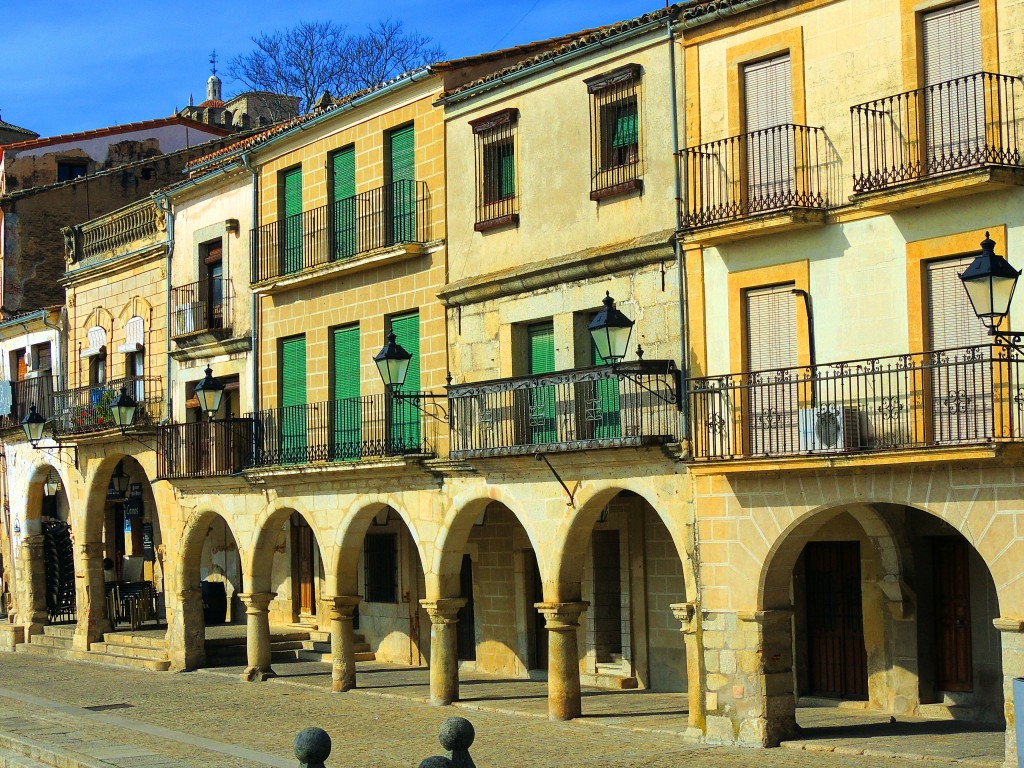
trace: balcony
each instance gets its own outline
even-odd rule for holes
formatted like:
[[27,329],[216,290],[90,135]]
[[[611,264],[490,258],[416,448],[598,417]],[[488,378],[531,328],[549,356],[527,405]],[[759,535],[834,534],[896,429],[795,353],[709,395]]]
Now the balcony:
[[451,458],[462,459],[678,442],[680,422],[677,400],[679,374],[672,361],[651,360],[620,365],[615,369],[604,366],[449,387],[451,434]]
[[231,323],[230,311],[231,301],[231,283],[220,278],[211,278],[204,280],[173,288],[171,292],[171,337],[179,343],[193,339],[199,340],[203,337],[219,339],[230,335]]
[[[950,177],[975,173],[985,177],[982,181],[1020,183],[1018,170],[1024,165],[1020,137],[1024,105],[1020,78],[985,71],[938,84],[879,99],[851,107],[854,151],[853,161],[855,198],[882,191],[891,193],[905,185],[929,186],[936,197],[963,192],[963,179],[956,180],[953,190]],[[922,190],[917,188],[905,204],[919,204]]]
[[363,254],[400,245],[427,242],[429,229],[427,212],[429,201],[427,184],[415,181],[400,181],[253,229],[253,282],[257,283],[290,276],[320,267],[350,260]]
[[183,479],[227,476],[239,473],[252,463],[253,437],[253,420],[249,418],[230,418],[220,420],[164,425],[157,428],[157,479]]
[[[52,400],[54,387],[52,378],[48,376],[39,377],[11,382],[0,382],[0,429],[20,428],[21,422],[28,414],[31,406],[35,405],[41,413],[49,410]],[[7,391],[11,392],[9,399],[5,398]]]
[[253,417],[254,451],[251,466],[256,467],[307,464],[319,462],[341,462],[406,455],[431,455],[436,441],[436,421],[430,419],[410,401],[402,401],[383,395],[356,398],[284,407],[257,412]]
[[136,429],[155,426],[164,417],[163,383],[160,378],[128,377],[101,384],[54,392],[53,397],[53,412],[52,419],[56,435],[81,435],[114,429],[115,425],[110,408],[119,396],[122,386],[138,403],[133,425]]
[[827,210],[837,202],[838,161],[823,129],[799,125],[785,124],[684,149],[677,154],[684,180],[684,199],[679,201],[683,239],[709,242],[732,240],[772,231],[823,222]]
[[978,445],[1024,440],[1024,359],[1002,346],[981,346],[767,371],[734,374],[691,380],[688,387],[689,413],[694,461],[741,460],[823,455],[856,455],[874,452]]
[[110,258],[154,245],[166,235],[166,226],[163,215],[151,200],[144,200],[97,218],[84,224],[64,228],[66,255],[69,263],[77,262],[82,266],[90,266]]

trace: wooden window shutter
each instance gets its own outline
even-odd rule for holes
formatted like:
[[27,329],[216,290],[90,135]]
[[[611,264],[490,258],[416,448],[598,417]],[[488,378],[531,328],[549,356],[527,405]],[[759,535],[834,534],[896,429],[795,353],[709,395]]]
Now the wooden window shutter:
[[410,125],[390,132],[390,169],[392,182],[415,180],[414,126]]
[[334,330],[332,334],[333,359],[332,452],[334,458],[352,460],[360,458],[362,449],[362,403],[360,399],[360,343],[359,326],[357,324]]
[[306,341],[304,336],[281,340],[281,392],[280,397],[281,407],[286,407],[306,404]]
[[333,333],[333,394],[335,400],[358,398],[360,394],[360,348],[359,325],[353,325],[347,327],[335,329]]
[[284,216],[289,217],[301,214],[302,210],[302,172],[301,167],[286,171],[282,174],[283,194]]
[[791,292],[795,286],[792,282],[780,285],[746,291],[747,349],[747,371],[758,371],[798,366],[798,354],[796,336],[796,298]]
[[793,122],[791,65],[789,53],[781,56],[747,65],[743,68],[746,132],[752,132],[775,126]]
[[922,38],[924,53],[924,86],[930,86],[982,71],[980,35],[980,12],[978,0],[967,2],[927,13],[922,16]]
[[928,288],[927,319],[931,351],[983,345],[990,343],[986,328],[975,314],[959,276],[973,260],[973,255],[931,262],[927,266],[927,284]]
[[396,335],[398,343],[412,356],[410,362],[403,391],[408,392],[417,392],[420,388],[420,349],[419,316],[418,311],[408,314],[392,317],[391,322],[391,331]]
[[351,146],[335,152],[332,158],[332,174],[333,200],[337,202],[352,197],[356,194],[355,183],[355,148]]
[[529,342],[529,371],[531,375],[549,373],[555,371],[553,323],[540,323],[528,326],[527,331]]

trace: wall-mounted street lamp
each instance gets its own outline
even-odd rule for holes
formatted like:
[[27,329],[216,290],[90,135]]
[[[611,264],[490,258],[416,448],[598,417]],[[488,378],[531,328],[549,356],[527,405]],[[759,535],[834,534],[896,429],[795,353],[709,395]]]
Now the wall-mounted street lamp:
[[44,492],[46,496],[52,497],[56,495],[60,487],[60,478],[56,471],[51,469],[48,473],[45,481],[44,482]]
[[[606,296],[603,300],[603,309],[598,312],[587,328],[599,355],[608,364],[619,379],[627,379],[634,384],[664,402],[681,407],[680,386],[677,378],[675,390],[668,396],[647,386],[640,377],[631,372],[622,362],[626,355],[634,322],[615,307],[615,301],[606,290]],[[638,345],[637,357],[642,360],[644,350]]]
[[22,421],[21,425],[29,442],[33,448],[37,448],[42,438],[47,419],[37,412],[36,406],[32,404],[28,413]]
[[976,315],[988,329],[990,335],[1020,351],[1020,334],[1004,332],[998,330],[1004,318],[1008,315],[1013,294],[1021,272],[1012,267],[1005,258],[995,253],[995,243],[987,233],[981,244],[982,251],[959,276],[966,290],[973,309]]
[[439,421],[448,423],[448,412],[436,401],[442,397],[429,393],[403,393],[401,389],[405,383],[412,355],[398,343],[396,336],[393,331],[388,333],[385,344],[377,355],[373,358],[386,389],[394,399],[403,402],[408,402],[419,411]]
[[213,420],[220,407],[224,391],[224,385],[212,376],[212,368],[208,366],[205,370],[205,377],[195,386],[194,393],[202,410],[207,414],[209,420]]
[[123,497],[126,495],[130,481],[130,476],[124,470],[123,461],[118,463],[111,477],[111,485],[119,496]]
[[120,428],[123,436],[126,433],[128,428],[132,425],[138,405],[136,400],[128,394],[125,386],[122,386],[120,395],[117,399],[110,407],[111,412],[115,425]]

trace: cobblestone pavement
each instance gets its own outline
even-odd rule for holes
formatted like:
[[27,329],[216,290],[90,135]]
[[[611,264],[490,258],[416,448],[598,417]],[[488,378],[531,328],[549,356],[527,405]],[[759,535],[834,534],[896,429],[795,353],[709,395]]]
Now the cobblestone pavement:
[[[262,765],[295,766],[291,744],[297,730],[310,725],[322,726],[333,736],[335,751],[327,766],[417,766],[423,757],[441,752],[436,737],[438,725],[446,717],[458,713],[472,719],[478,734],[472,752],[480,768],[567,766],[622,768],[627,766],[719,768],[757,764],[766,768],[898,767],[909,762],[876,756],[788,750],[755,751],[684,743],[680,734],[604,726],[616,718],[591,717],[568,723],[552,723],[534,713],[514,713],[518,697],[490,703],[508,711],[470,710],[460,707],[439,709],[404,695],[389,695],[383,684],[348,694],[331,694],[323,684],[321,665],[280,665],[290,676],[263,684],[246,684],[225,673],[173,674],[147,672],[0,653],[0,737],[5,735],[88,756],[79,765],[133,767],[257,768]],[[639,720],[651,717],[644,706],[659,699],[641,694],[600,694],[587,700],[621,696],[618,718],[627,719],[631,708]],[[999,756],[961,755],[956,747],[930,756],[931,762],[997,764]],[[366,686],[376,674],[381,682],[425,674],[422,670],[382,669],[364,674]],[[928,735],[933,742],[965,740],[961,734]],[[666,712],[661,721],[685,720],[685,716]],[[971,737],[998,739],[1001,748],[1001,734],[981,733]],[[489,684],[497,694],[502,685],[492,680]],[[837,724],[825,718],[822,727]],[[524,688],[512,688],[514,697]]]

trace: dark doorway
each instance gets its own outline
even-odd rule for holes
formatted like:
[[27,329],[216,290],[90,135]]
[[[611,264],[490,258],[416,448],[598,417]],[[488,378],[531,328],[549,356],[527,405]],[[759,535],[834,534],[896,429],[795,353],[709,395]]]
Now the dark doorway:
[[293,515],[292,520],[293,542],[295,555],[296,593],[295,597],[297,604],[299,617],[315,615],[314,563],[312,530],[301,516]]
[[537,603],[543,602],[543,584],[535,554],[531,549],[524,552],[526,581],[526,595],[529,601],[527,612],[528,617],[527,628],[528,632],[529,668],[539,670],[547,670],[548,664],[548,641],[545,617],[532,606]]
[[597,663],[621,661],[622,647],[621,571],[619,530],[615,529],[605,530],[598,529],[593,531],[593,558],[594,570],[593,613],[595,629],[595,649]]
[[457,637],[457,650],[459,660],[470,661],[476,661],[475,619],[473,597],[473,579],[472,560],[469,555],[463,555],[460,577],[461,596],[467,600],[466,605],[458,610]]
[[805,545],[804,560],[807,589],[807,619],[810,690],[811,694],[848,699],[867,699],[867,661],[864,640],[859,541],[846,542],[813,542]]
[[964,540],[950,537],[933,539],[933,582],[935,591],[937,687],[941,691],[961,692],[973,690],[973,675],[968,545]]

